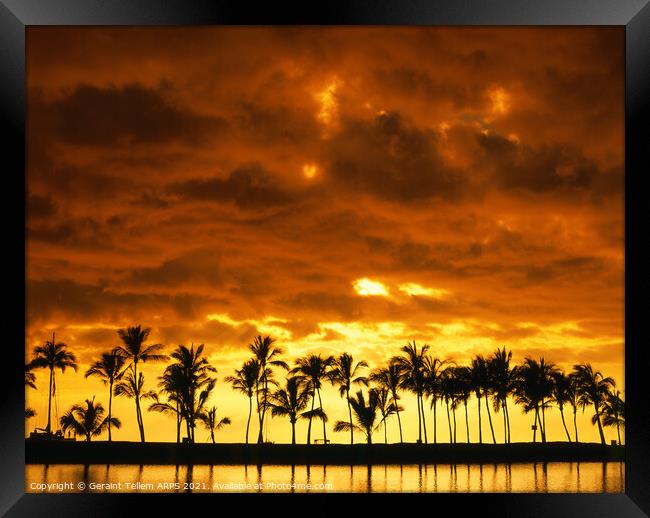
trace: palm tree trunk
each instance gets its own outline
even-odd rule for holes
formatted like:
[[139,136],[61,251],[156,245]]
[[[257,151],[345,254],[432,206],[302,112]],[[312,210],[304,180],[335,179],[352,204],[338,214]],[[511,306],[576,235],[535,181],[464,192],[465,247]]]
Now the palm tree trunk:
[[510,443],[511,441],[511,433],[509,417],[509,413],[507,403],[507,396],[504,400],[504,407],[506,416],[507,428],[507,442]]
[[618,415],[617,413],[616,417],[617,421],[616,422],[617,433],[618,441],[618,445],[621,445],[620,426]]
[[507,432],[506,413],[505,408],[503,405],[503,399],[501,403],[503,416],[504,434],[504,444],[507,444],[508,441]]
[[467,438],[467,442],[469,445],[470,441],[470,434],[468,417],[468,413],[467,400],[464,401],[465,415],[466,426]]
[[48,418],[47,425],[46,430],[47,428],[48,438],[51,436],[51,406],[52,394],[53,372],[53,367],[50,368],[49,386],[48,409]]
[[421,417],[421,411],[420,407],[419,394],[416,393],[416,398],[418,413],[418,429],[419,433],[418,438],[418,443],[422,443],[422,438]]
[[446,412],[448,420],[449,435],[449,439],[450,445],[452,442],[452,434],[451,421],[449,409],[449,403],[447,399],[445,399],[446,408]]
[[108,419],[108,441],[111,442],[112,440],[111,431],[111,427],[112,407],[113,381],[111,380],[109,384],[109,398]]
[[543,398],[541,407],[542,413],[542,421],[540,422],[542,429],[542,440],[545,444],[546,443],[546,439],[545,418],[545,403]]
[[576,437],[575,442],[578,443],[579,441],[578,435],[577,420],[577,406],[573,406],[573,413],[574,429]]
[[312,404],[310,416],[308,420],[307,444],[311,444],[310,440],[311,436],[312,417],[315,404],[315,392],[312,396]]
[[353,444],[353,424],[352,419],[351,406],[349,400],[349,389],[346,389],[346,399],[349,413],[350,431],[350,435],[351,443],[349,444]]
[[212,443],[215,444],[216,444],[214,432],[214,428],[211,428],[211,435]]
[[602,424],[601,422],[599,409],[597,404],[594,404],[596,414],[599,433],[601,441],[601,442],[604,446],[606,444],[606,440],[604,434]]
[[401,422],[398,406],[397,394],[394,391],[393,396],[393,398],[395,405],[398,422],[400,438],[400,443],[403,443],[402,427]]
[[[327,444],[326,427],[326,423],[324,418],[322,419],[323,427],[323,440],[325,445]],[[319,387],[318,392],[319,402],[320,408],[323,413],[324,414],[320,389]]]
[[385,444],[387,444],[387,425],[386,420],[387,422],[387,416],[385,415],[383,415],[384,427],[385,440]]
[[180,431],[182,420],[178,403],[177,401],[176,406],[176,441],[178,445],[180,442]]
[[535,407],[534,423],[533,428],[533,442],[536,442],[537,422],[538,420],[538,408],[536,404]]
[[248,444],[249,440],[249,432],[250,422],[252,414],[252,394],[249,398],[249,412],[247,421],[246,434],[246,438],[245,443]]
[[295,445],[296,443],[295,430],[295,420],[293,420],[291,421],[292,429],[292,445]]
[[[136,391],[135,395],[136,411],[136,416],[141,440],[144,444],[145,440],[144,427],[141,413],[139,397],[139,391]],[[137,389],[138,382],[137,369],[137,361],[133,361],[134,371],[134,378]]]
[[259,428],[257,443],[262,443],[262,430],[263,428],[261,411],[259,393],[259,383],[256,383],[256,397],[257,409]]
[[424,441],[426,445],[428,443],[427,432],[425,416],[424,401],[424,397],[421,393],[420,398],[420,403],[422,411],[422,425],[424,433]]
[[477,394],[478,414],[478,418],[479,438],[479,443],[482,444],[482,432],[481,411],[481,400],[480,395]]
[[437,407],[437,400],[435,394],[432,396],[433,400],[433,428],[434,440],[434,444],[437,444]]
[[563,406],[561,405],[560,404],[559,409],[561,414],[561,418],[563,426],[565,430],[568,440],[568,442],[571,442],[571,438],[566,425],[564,416],[563,411]]
[[453,421],[453,439],[454,445],[456,442],[456,431],[457,427],[456,416],[456,411],[455,407],[452,407]]
[[491,432],[493,440],[493,443],[496,444],[496,440],[494,432],[493,423],[492,425],[491,415],[489,407],[489,400],[487,394],[485,394],[485,402],[487,410]]

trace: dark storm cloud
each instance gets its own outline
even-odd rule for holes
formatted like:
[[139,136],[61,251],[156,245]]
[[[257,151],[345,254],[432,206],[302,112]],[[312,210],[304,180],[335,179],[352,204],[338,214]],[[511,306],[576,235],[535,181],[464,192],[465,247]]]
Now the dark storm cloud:
[[497,184],[508,189],[523,189],[538,193],[566,190],[577,190],[590,188],[598,174],[598,167],[578,151],[566,146],[552,145],[536,148],[515,142],[499,134],[478,134],[478,141],[485,154],[483,164],[490,169]]
[[219,264],[218,252],[212,249],[198,249],[175,258],[166,260],[157,266],[133,269],[129,272],[127,283],[133,286],[168,287],[186,287],[190,285],[217,287],[224,281]]
[[549,281],[561,277],[572,277],[578,275],[601,273],[607,265],[603,258],[587,256],[578,256],[555,260],[545,264],[526,267],[526,279],[532,282],[540,282]]
[[439,153],[437,137],[433,131],[419,128],[405,120],[398,112],[381,114],[372,120],[346,119],[340,132],[331,138],[325,147],[325,159],[329,172],[341,183],[359,192],[369,192],[388,200],[404,202],[433,197],[455,199],[461,197],[464,179],[460,172],[447,166]]
[[55,215],[57,208],[51,196],[47,195],[38,195],[34,194],[29,196],[27,203],[27,207],[28,217],[34,219],[38,219],[51,217]]
[[139,144],[155,144],[177,140],[192,143],[201,141],[223,128],[225,123],[222,119],[197,114],[174,104],[165,95],[165,88],[151,89],[136,83],[119,86],[108,86],[103,88],[89,85],[79,85],[65,97],[49,102],[36,100],[32,109],[41,116],[40,124],[46,125],[56,137],[68,143],[86,146],[106,147],[132,143]]
[[292,197],[289,192],[281,188],[273,175],[258,163],[252,163],[240,167],[230,172],[226,178],[198,178],[172,184],[167,188],[167,192],[176,195],[185,200],[196,200],[222,202],[231,202],[242,209],[255,209],[260,207],[284,205],[291,201]]

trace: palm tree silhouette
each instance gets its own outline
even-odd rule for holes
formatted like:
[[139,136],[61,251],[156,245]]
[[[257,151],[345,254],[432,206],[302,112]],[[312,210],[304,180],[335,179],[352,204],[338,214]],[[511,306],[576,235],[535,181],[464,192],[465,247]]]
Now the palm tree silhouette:
[[221,429],[227,425],[231,425],[231,421],[229,417],[225,417],[217,421],[217,410],[216,406],[213,406],[208,409],[204,411],[199,414],[199,419],[205,427],[210,433],[211,440],[213,444],[216,444],[215,437],[215,431]]
[[429,346],[424,344],[418,352],[417,343],[414,341],[409,343],[401,348],[402,355],[393,357],[391,361],[400,367],[401,375],[401,380],[400,387],[415,393],[418,410],[418,443],[422,443],[422,430],[424,426],[425,441],[426,443],[426,426],[424,422],[424,409],[423,405],[424,381],[424,359]]
[[512,359],[512,352],[508,351],[504,348],[495,351],[488,360],[488,369],[492,387],[494,406],[496,412],[503,409],[504,429],[504,443],[510,443],[510,425],[507,399],[513,392],[517,377],[517,371],[516,367],[511,367],[510,363]]
[[496,445],[496,441],[489,406],[489,398],[492,388],[491,378],[488,366],[488,361],[481,355],[477,355],[472,359],[471,366],[471,372],[472,386],[477,398],[479,422],[479,442],[482,443],[481,408],[481,398],[484,398],[488,416],[493,441]]
[[442,398],[442,382],[441,375],[444,367],[447,363],[447,361],[436,358],[426,355],[424,358],[424,390],[431,398],[431,407],[433,410],[433,428],[434,444],[437,443],[437,401]]
[[362,368],[368,368],[367,362],[361,361],[355,365],[353,357],[347,353],[343,353],[334,359],[330,373],[330,380],[332,384],[339,387],[339,393],[341,397],[346,399],[348,405],[348,409],[350,426],[350,443],[353,444],[354,440],[353,436],[352,417],[351,405],[349,399],[350,391],[352,384],[359,384],[368,385],[368,379],[362,376],[358,376],[358,371]]
[[552,401],[557,405],[561,415],[561,419],[565,432],[567,436],[568,442],[572,441],[566,425],[563,409],[565,404],[571,404],[572,399],[571,380],[564,372],[558,370],[554,372],[552,376],[553,380],[552,393]]
[[[123,374],[120,380],[115,386],[114,391],[114,395],[118,397],[124,397],[138,401],[138,408],[139,406],[139,402],[143,399],[156,399],[156,395],[155,392],[151,391],[144,392],[144,376],[142,372],[138,373],[136,379],[134,366],[132,363]],[[144,423],[142,419],[138,419],[138,423],[141,439],[144,443]]]
[[176,361],[167,366],[164,373],[175,380],[181,414],[186,422],[187,434],[190,442],[194,442],[194,432],[196,425],[196,421],[204,411],[204,406],[210,393],[213,389],[217,380],[211,374],[216,374],[217,370],[209,364],[208,360],[202,356],[205,345],[201,344],[195,349],[193,343],[190,348],[181,344],[171,353],[170,358]]
[[455,366],[451,365],[440,372],[439,381],[439,393],[445,403],[448,422],[449,434],[449,443],[455,443],[455,423],[452,431],[452,423],[450,411],[450,404],[455,411],[457,386],[455,375]]
[[[273,347],[274,339],[268,335],[263,337],[259,335],[254,338],[253,343],[249,344],[249,348],[254,355],[254,359],[258,362],[260,370],[260,377],[256,388],[257,406],[259,422],[258,444],[263,442],[263,429],[265,416],[268,403],[268,387],[269,383],[275,384],[272,380],[273,373],[272,366],[278,366],[288,370],[289,368],[286,363],[278,358],[283,352],[281,348],[277,347]],[[260,391],[263,395],[260,401]]]
[[[311,354],[302,358],[298,358],[294,368],[290,370],[290,373],[295,375],[308,385],[312,400],[312,406],[310,411],[304,414],[309,421],[308,427],[307,444],[310,444],[311,436],[311,426],[313,417],[320,417],[323,422],[323,432],[324,444],[327,444],[326,427],[326,419],[323,419],[324,413],[322,402],[321,392],[322,382],[331,378],[330,370],[334,362],[334,358],[330,356],[324,358],[320,355]],[[322,414],[314,413],[315,401],[316,395],[318,395],[319,403],[319,407]]]
[[334,427],[334,432],[340,432],[347,431],[352,428],[358,431],[363,431],[366,436],[367,443],[372,445],[372,433],[380,426],[375,424],[377,417],[377,412],[379,404],[378,394],[376,390],[370,389],[367,403],[361,390],[357,391],[356,395],[349,398],[357,424],[352,424],[345,421],[338,421]]
[[256,359],[250,359],[244,363],[241,369],[235,371],[235,376],[226,376],[225,381],[231,384],[233,390],[243,393],[249,398],[249,411],[246,428],[246,436],[245,443],[248,444],[249,440],[249,431],[252,412],[252,399],[259,384],[260,372],[260,366]]
[[617,431],[618,444],[621,445],[620,427],[625,427],[625,404],[623,400],[620,396],[619,390],[609,393],[604,405],[602,415],[603,413],[603,418],[602,422],[603,426],[615,426]]
[[535,411],[533,430],[533,442],[536,441],[537,424],[541,432],[542,442],[546,442],[545,413],[545,409],[548,405],[548,401],[545,400],[552,397],[553,385],[553,378],[558,369],[551,363],[547,363],[544,358],[540,358],[539,362],[531,358],[526,357],[522,366],[517,369],[518,375],[515,387],[515,401],[523,406],[524,413]]
[[85,399],[85,404],[75,404],[61,417],[60,422],[64,434],[69,429],[78,435],[84,435],[89,443],[92,436],[98,436],[108,427],[109,423],[113,426],[119,429],[121,425],[120,419],[113,417],[104,417],[104,409],[100,402],[94,404],[94,396],[92,400]]
[[401,386],[401,380],[402,378],[400,366],[393,362],[392,362],[386,367],[376,369],[372,371],[369,377],[369,381],[378,384],[380,388],[384,388],[390,392],[391,396],[391,401],[394,406],[398,421],[400,439],[400,443],[404,443],[403,438],[400,413],[403,409],[398,402],[400,398],[398,392]]
[[115,349],[109,353],[102,353],[100,360],[95,361],[85,373],[85,377],[95,376],[101,379],[103,383],[109,387],[108,427],[108,441],[112,442],[111,426],[113,389],[114,383],[120,379],[123,373],[122,369],[125,362],[124,358],[120,355],[118,350]]
[[278,389],[271,395],[270,400],[271,413],[272,417],[283,416],[289,417],[290,422],[292,429],[292,444],[296,445],[296,440],[295,425],[300,414],[307,406],[311,396],[309,388],[299,377],[290,377],[286,379],[285,388]]
[[[140,382],[140,377],[138,374],[138,363],[142,363],[167,359],[167,357],[159,352],[162,348],[161,344],[144,345],[149,336],[151,329],[142,327],[139,325],[122,329],[118,329],[117,333],[123,343],[118,349],[120,354],[124,356],[126,360],[130,361],[133,371],[133,387],[136,387]],[[140,394],[137,390],[134,395],[136,410],[136,415],[140,436],[141,442],[145,442],[144,424],[140,404]]]
[[472,393],[472,378],[471,369],[466,366],[460,366],[454,368],[454,375],[456,382],[456,391],[455,404],[457,405],[461,403],[464,405],[466,429],[467,443],[470,443],[470,433],[468,413],[468,401]]
[[404,409],[395,403],[389,389],[383,386],[381,386],[376,388],[370,389],[376,392],[378,401],[378,408],[382,417],[380,424],[383,423],[385,442],[387,445],[387,419],[392,415]]
[[55,369],[60,369],[63,374],[66,368],[71,368],[76,372],[77,368],[76,359],[74,354],[67,350],[67,345],[62,342],[56,342],[54,332],[51,341],[46,341],[43,345],[35,347],[33,351],[34,357],[29,365],[29,369],[36,368],[48,368],[50,372],[49,381],[48,410],[48,417],[46,429],[48,436],[51,436],[51,406],[52,396],[56,389],[54,373]]
[[615,381],[610,377],[604,377],[600,371],[594,371],[591,364],[584,364],[574,365],[574,374],[578,391],[578,399],[580,404],[583,408],[591,404],[594,406],[595,413],[592,419],[592,424],[597,424],[602,445],[606,443],[601,418],[602,408],[606,401],[610,390],[615,387]]
[[[26,387],[28,386],[34,389],[37,389],[35,382],[37,377],[31,371],[32,366],[28,363],[25,367],[25,378],[24,383]],[[27,419],[35,416],[36,414],[35,410],[29,407],[25,407],[25,419]]]
[[[159,378],[160,394],[152,394],[153,403],[148,408],[148,410],[174,416],[176,420],[176,442],[180,444],[180,432],[182,423],[184,416],[182,408],[183,401],[184,377],[182,370],[176,365],[175,366],[166,368],[163,373]],[[166,395],[167,401],[160,400],[160,395]]]

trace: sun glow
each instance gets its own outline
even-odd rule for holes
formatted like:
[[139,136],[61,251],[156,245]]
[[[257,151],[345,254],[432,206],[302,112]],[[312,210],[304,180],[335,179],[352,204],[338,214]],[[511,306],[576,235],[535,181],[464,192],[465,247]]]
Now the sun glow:
[[508,112],[510,108],[510,96],[506,90],[501,87],[497,87],[492,89],[488,92],[489,97],[492,104],[491,109],[494,114],[504,114]]
[[314,178],[318,175],[319,169],[317,165],[312,163],[307,164],[303,165],[302,171],[304,176],[309,179],[313,179]]
[[316,94],[316,99],[320,104],[320,109],[317,115],[317,117],[324,127],[323,137],[328,137],[331,130],[335,129],[338,124],[338,106],[337,91],[340,86],[340,82],[338,78],[334,78],[324,89]]
[[361,278],[354,281],[353,286],[355,290],[359,295],[366,296],[388,296],[389,294],[388,288],[380,282],[376,281],[366,278]]

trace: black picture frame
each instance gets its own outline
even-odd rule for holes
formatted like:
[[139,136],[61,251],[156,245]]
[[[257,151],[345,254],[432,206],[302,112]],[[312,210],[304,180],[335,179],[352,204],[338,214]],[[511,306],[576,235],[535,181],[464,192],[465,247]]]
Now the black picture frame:
[[[9,302],[4,320],[4,372],[0,402],[1,421],[0,432],[0,512],[9,516],[53,516],[124,515],[145,503],[148,515],[164,509],[166,514],[187,506],[187,495],[24,494],[24,387],[21,374],[24,360],[25,306],[25,28],[33,25],[250,25],[254,24],[339,25],[610,25],[625,26],[626,47],[625,156],[625,288],[625,378],[627,404],[625,494],[447,494],[421,495],[435,501],[419,502],[417,506],[450,506],[463,512],[473,509],[483,515],[510,516],[632,517],[650,514],[650,422],[644,382],[650,359],[643,302],[648,288],[643,211],[645,194],[643,176],[650,172],[650,162],[645,135],[650,127],[650,10],[649,0],[475,0],[329,1],[312,5],[306,1],[300,5],[240,1],[159,0],[0,0],[0,103],[4,128],[3,179],[6,185],[3,224],[6,236],[3,257],[5,264],[5,301]],[[207,495],[191,495],[193,507],[216,502]],[[297,495],[272,495],[276,497],[306,498]],[[385,495],[370,495],[381,502]],[[326,495],[312,495],[307,498],[322,498]],[[238,495],[219,495],[229,499]]]

